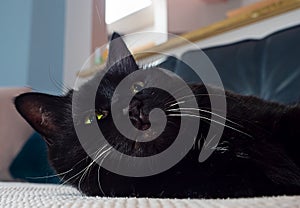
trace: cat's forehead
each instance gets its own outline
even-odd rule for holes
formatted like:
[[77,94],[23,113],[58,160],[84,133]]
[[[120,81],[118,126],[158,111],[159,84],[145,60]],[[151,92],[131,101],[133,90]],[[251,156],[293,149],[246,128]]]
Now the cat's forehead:
[[138,69],[138,71],[147,71],[151,73],[133,73],[135,72],[127,73],[121,73],[122,70],[117,70],[101,71],[96,74],[93,78],[84,84],[80,87],[79,92],[80,96],[84,99],[92,94],[101,97],[102,100],[111,98],[117,86],[125,79],[129,84],[129,85],[139,81],[144,82],[145,85],[154,83],[162,77],[173,79],[172,73],[167,70],[162,69],[157,67],[153,67],[149,68],[143,69]]

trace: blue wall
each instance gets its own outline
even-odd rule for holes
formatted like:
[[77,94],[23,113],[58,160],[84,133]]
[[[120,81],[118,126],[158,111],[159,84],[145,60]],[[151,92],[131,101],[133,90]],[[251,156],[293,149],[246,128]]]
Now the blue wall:
[[23,1],[17,0],[1,0],[0,5],[0,73],[0,86],[23,86],[27,84],[27,79],[29,62],[30,40],[31,21],[32,7],[32,0],[27,0]]
[[63,82],[62,78],[63,76],[63,60],[65,16],[65,0],[33,0],[33,6],[31,36],[31,47],[29,61],[29,69],[28,84],[38,91],[51,92],[51,93],[59,91],[61,87],[57,86]]
[[46,92],[57,93],[61,90],[56,83],[62,83],[63,69],[64,32],[65,22],[65,0],[27,0],[23,1],[17,0],[1,0],[0,5],[0,68],[1,72],[0,79],[0,86],[22,86],[26,85],[32,87],[34,90]]

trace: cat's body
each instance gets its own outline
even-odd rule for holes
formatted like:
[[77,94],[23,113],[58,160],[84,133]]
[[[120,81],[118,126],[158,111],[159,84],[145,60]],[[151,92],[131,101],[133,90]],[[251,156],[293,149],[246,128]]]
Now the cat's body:
[[[216,129],[220,127],[220,123],[210,120],[210,103],[207,88],[200,84],[189,86],[196,98],[202,116],[198,136],[189,152],[173,167],[161,173],[146,177],[129,177],[116,174],[101,167],[90,158],[83,148],[77,136],[74,126],[80,126],[87,115],[80,116],[72,115],[72,105],[77,105],[72,98],[74,91],[70,91],[67,95],[60,97],[34,93],[25,94],[16,98],[16,107],[23,117],[38,131],[45,137],[49,147],[49,158],[52,165],[65,182],[79,188],[85,194],[95,196],[119,196],[195,198],[240,197],[292,194],[300,194],[300,154],[298,150],[300,143],[300,106],[287,106],[269,102],[250,96],[242,96],[226,91],[227,111],[227,118],[223,135],[211,156],[206,161],[199,163],[198,158],[210,125]],[[113,124],[110,110],[111,98],[115,88],[123,78],[138,68],[131,55],[118,64],[112,66],[111,72],[106,74],[98,88],[95,102],[97,114],[102,118],[93,124],[98,125],[106,139],[112,147],[125,154],[137,157],[143,157],[157,154],[165,150],[174,141],[180,125],[180,116],[171,116],[175,111],[168,111],[178,108],[174,99],[164,92],[154,89],[147,89],[147,80],[142,81],[145,85],[145,89],[137,94],[130,104],[129,113],[132,122],[137,129],[146,130],[149,126],[149,112],[154,108],[163,108],[168,117],[168,125],[163,133],[157,139],[147,143],[137,142],[122,137]],[[115,44],[110,46],[109,62],[121,53],[128,54],[128,50],[121,39]],[[99,84],[96,77],[80,88],[78,92],[81,100],[89,99],[87,94],[93,90],[94,86]],[[85,109],[85,105],[77,106],[84,114],[92,109]],[[84,125],[91,125],[92,121],[87,119]],[[87,135],[91,135],[89,127],[85,127]],[[103,148],[103,152],[110,154],[108,148]],[[161,69],[155,68],[149,70],[156,70],[159,74]],[[216,92],[221,89],[211,89]]]

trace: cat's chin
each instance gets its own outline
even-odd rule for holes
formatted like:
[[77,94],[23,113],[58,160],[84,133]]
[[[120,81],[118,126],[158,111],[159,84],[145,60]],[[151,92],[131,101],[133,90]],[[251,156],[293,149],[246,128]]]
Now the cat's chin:
[[[138,129],[141,133],[137,133],[129,134],[130,140],[137,142],[145,142],[145,143],[149,142],[154,141],[159,138],[160,134],[155,130],[150,127],[151,128],[148,128],[144,130]],[[127,138],[128,140],[128,137]]]

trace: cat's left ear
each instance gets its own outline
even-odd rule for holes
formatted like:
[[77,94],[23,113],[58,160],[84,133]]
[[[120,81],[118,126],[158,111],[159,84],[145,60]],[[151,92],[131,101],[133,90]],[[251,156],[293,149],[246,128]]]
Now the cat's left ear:
[[63,117],[67,116],[68,110],[66,105],[67,103],[67,98],[65,97],[55,96],[46,94],[38,93],[26,93],[22,94],[15,98],[15,105],[17,110],[28,123],[39,133],[45,138],[48,143],[54,143],[53,138],[55,138],[57,133],[61,131],[64,126],[65,121],[63,121]]
[[109,52],[108,56],[107,65],[109,67],[111,67],[117,63],[122,66],[125,67],[126,67],[131,70],[136,70],[138,69],[138,65],[137,65],[135,60],[133,56],[127,47],[124,41],[120,35],[118,33],[114,32],[111,37],[110,43],[109,46]]

